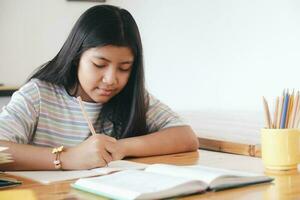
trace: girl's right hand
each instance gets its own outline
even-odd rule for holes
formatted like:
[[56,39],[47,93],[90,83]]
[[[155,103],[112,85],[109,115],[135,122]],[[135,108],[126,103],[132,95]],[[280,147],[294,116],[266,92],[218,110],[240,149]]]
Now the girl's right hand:
[[66,170],[81,169],[89,169],[93,168],[106,166],[110,162],[112,161],[112,157],[108,151],[107,152],[107,147],[113,145],[118,141],[114,138],[103,134],[97,134],[90,137],[86,140],[77,146],[68,148],[60,154],[62,164],[62,168]]

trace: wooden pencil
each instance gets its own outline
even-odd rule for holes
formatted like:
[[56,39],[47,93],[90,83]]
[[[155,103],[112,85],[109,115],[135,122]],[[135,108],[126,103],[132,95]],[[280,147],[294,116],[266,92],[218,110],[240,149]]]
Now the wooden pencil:
[[279,97],[276,97],[275,107],[274,111],[273,122],[273,127],[271,128],[277,128],[277,124],[278,116],[277,118],[278,113],[279,101]]
[[290,128],[291,121],[292,115],[293,106],[294,100],[294,89],[293,91],[289,98],[288,110],[287,115],[286,124],[286,128]]
[[280,128],[281,119],[283,104],[283,96],[280,96],[279,99],[278,111],[277,115],[277,119],[276,128]]
[[295,117],[294,128],[298,128],[299,127],[300,117],[300,112],[299,114],[300,108],[300,95],[299,91],[297,92],[298,98],[298,105],[297,105]]
[[291,119],[289,124],[289,128],[294,128],[295,124],[295,119],[298,105],[299,101],[299,92],[296,92],[298,93],[294,96],[293,109],[292,107]]
[[92,135],[96,135],[95,129],[94,128],[89,118],[87,113],[84,108],[84,106],[82,100],[80,96],[78,96],[77,99],[79,103],[80,107],[84,117],[88,124],[88,126],[92,134]]
[[263,102],[265,117],[265,128],[271,128],[271,123],[272,125],[271,121],[269,109],[268,104],[264,96],[263,98]]

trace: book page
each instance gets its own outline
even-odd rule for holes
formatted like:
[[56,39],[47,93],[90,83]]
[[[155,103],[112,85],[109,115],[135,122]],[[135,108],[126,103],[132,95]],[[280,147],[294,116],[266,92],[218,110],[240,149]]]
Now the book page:
[[127,170],[105,176],[90,178],[81,179],[75,182],[74,186],[79,189],[89,191],[112,198],[133,199],[137,198],[142,199],[151,199],[162,198],[184,194],[199,192],[205,190],[207,187],[207,185],[200,181],[196,181],[189,178],[176,177],[160,174],[142,171],[134,170]]
[[163,174],[180,177],[185,177],[199,180],[203,181],[209,185],[212,181],[220,177],[227,176],[255,176],[254,174],[235,171],[208,167],[198,165],[190,166],[179,166],[163,164],[155,164],[150,166],[145,169],[146,171],[158,173]]
[[5,173],[17,176],[19,176],[34,180],[41,183],[48,184],[54,182],[74,179],[78,178],[89,177],[99,175],[103,175],[111,173],[117,171],[119,171],[127,169],[143,169],[148,165],[134,162],[130,161],[120,160],[118,161],[113,161],[109,163],[107,167],[95,168],[96,169],[87,170],[83,170],[61,171],[54,171],[56,170],[50,171],[9,171],[5,172]]

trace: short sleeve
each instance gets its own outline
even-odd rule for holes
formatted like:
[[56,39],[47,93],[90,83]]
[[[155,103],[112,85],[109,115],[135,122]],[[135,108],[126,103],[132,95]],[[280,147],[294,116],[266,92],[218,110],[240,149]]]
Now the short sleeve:
[[34,81],[30,81],[13,94],[11,100],[7,105],[2,108],[0,115],[0,140],[5,140],[25,144],[29,143],[33,136],[37,122],[38,118],[39,108],[39,92],[36,84]]
[[184,122],[182,118],[176,113],[173,111],[166,105],[157,99],[152,95],[148,93],[149,102],[148,100],[149,104],[148,109],[146,115],[146,119],[148,130],[151,134],[151,132],[155,132],[166,128],[178,126],[187,126],[188,124]]

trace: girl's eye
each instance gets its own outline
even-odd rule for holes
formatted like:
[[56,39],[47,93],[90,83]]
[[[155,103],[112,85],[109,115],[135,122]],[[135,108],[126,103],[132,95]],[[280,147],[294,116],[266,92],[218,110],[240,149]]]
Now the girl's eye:
[[119,67],[120,71],[127,72],[131,70],[131,68],[120,68]]
[[132,66],[133,65],[127,64],[123,65],[120,65],[119,68],[120,71],[127,72],[131,70]]
[[105,67],[105,65],[101,65],[100,63],[100,65],[96,64],[94,64],[97,68],[101,68]]

